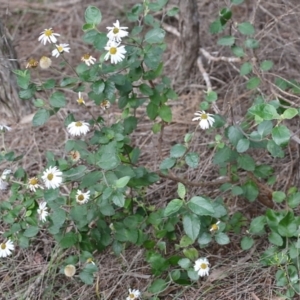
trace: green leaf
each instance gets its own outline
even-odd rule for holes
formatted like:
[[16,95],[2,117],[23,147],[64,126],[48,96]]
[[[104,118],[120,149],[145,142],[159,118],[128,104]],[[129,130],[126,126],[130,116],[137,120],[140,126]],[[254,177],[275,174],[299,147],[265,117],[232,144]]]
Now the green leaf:
[[52,89],[54,88],[56,83],[54,79],[49,79],[42,85],[44,89]]
[[204,232],[201,234],[200,235],[197,241],[200,246],[201,248],[201,246],[209,244],[212,240],[212,237],[210,233]]
[[285,110],[281,116],[282,118],[287,119],[291,119],[297,115],[299,114],[297,109],[295,108],[289,108]]
[[213,91],[209,91],[205,96],[205,100],[211,103],[216,101],[218,99],[218,95],[217,93]]
[[253,158],[250,155],[246,154],[242,154],[244,155],[240,155],[237,160],[238,164],[238,167],[243,169],[247,171],[254,171],[255,169],[255,162]]
[[165,280],[161,279],[158,279],[154,280],[148,289],[149,292],[153,294],[158,294],[164,290],[165,290],[167,286],[167,282]]
[[286,197],[285,193],[281,191],[276,191],[272,193],[272,200],[278,203],[281,203]]
[[153,120],[157,117],[158,113],[158,105],[154,104],[156,103],[151,102],[147,105],[147,109],[146,109],[148,117],[151,119],[149,120]]
[[86,23],[93,24],[97,25],[98,24],[100,23],[102,19],[102,15],[100,11],[97,7],[93,6],[88,6],[85,12],[85,19]]
[[54,92],[50,97],[49,102],[52,107],[59,108],[64,107],[66,104],[66,100],[64,94],[60,92]]
[[244,49],[241,47],[233,45],[231,49],[234,55],[238,57],[244,57],[245,55]]
[[163,42],[165,35],[165,31],[163,29],[159,28],[154,28],[147,32],[145,36],[145,42],[150,43],[148,44],[159,43]]
[[229,21],[232,16],[232,12],[231,10],[227,8],[223,8],[219,13],[220,19],[220,21],[223,26]]
[[257,185],[252,181],[250,180],[245,183],[245,184],[241,186],[244,192],[244,196],[251,202],[253,202],[257,197],[259,193],[259,191]]
[[64,175],[68,181],[74,181],[79,179],[83,177],[84,175],[85,170],[86,172],[87,167],[83,165],[79,165],[81,166],[74,167],[71,169],[64,172]]
[[241,33],[245,35],[253,35],[255,32],[255,30],[252,24],[248,22],[246,22],[238,24],[238,29],[240,32]]
[[166,105],[162,105],[159,109],[158,113],[161,118],[162,118],[162,120],[168,123],[170,123],[172,120],[172,112],[170,107]]
[[243,76],[248,74],[252,72],[252,64],[250,62],[246,62],[244,63],[243,63],[240,69],[240,75]]
[[235,37],[231,36],[226,36],[221,38],[220,38],[217,43],[218,45],[223,46],[232,46],[235,42]]
[[30,72],[27,70],[24,71],[20,70],[15,70],[13,71],[16,75],[17,80],[17,84],[20,88],[25,89],[27,89],[29,85],[30,81]]
[[184,185],[183,184],[179,182],[178,185],[177,191],[178,195],[180,198],[180,199],[184,200],[185,198],[186,193],[186,189]]
[[199,163],[199,154],[195,152],[192,152],[188,153],[185,157],[185,161],[188,166],[192,168],[194,168],[198,167]]
[[130,177],[129,176],[125,176],[121,178],[120,178],[117,180],[116,181],[114,185],[117,188],[122,188],[126,186],[130,179]]
[[250,237],[245,236],[245,237],[242,238],[241,242],[241,246],[242,250],[249,250],[254,244],[254,240]]
[[263,121],[262,124],[261,122],[257,128],[258,133],[262,136],[260,137],[264,137],[268,135],[272,132],[273,126],[273,125],[272,121],[268,120],[267,121]]
[[282,246],[283,244],[283,240],[281,236],[277,233],[273,231],[269,234],[268,238],[269,242],[273,244],[278,246]]
[[39,227],[34,226],[30,226],[24,231],[23,236],[30,238],[31,238],[37,235],[40,229]]
[[259,43],[256,39],[248,38],[244,43],[245,47],[251,49],[255,49],[259,48]]
[[200,224],[201,226],[200,219],[194,214],[190,213],[190,214],[184,216],[183,219],[183,226],[185,234],[189,237],[194,241],[195,241],[199,234],[200,230]]
[[250,143],[251,142],[247,139],[243,139],[245,138],[241,139],[238,142],[237,147],[236,145],[237,152],[241,153],[245,152],[249,149]]
[[273,66],[273,61],[269,60],[264,60],[260,65],[260,69],[263,71],[269,71]]
[[191,198],[192,199],[188,202],[188,206],[191,211],[196,214],[200,216],[205,215],[214,215],[215,211],[210,201],[202,197],[198,196],[195,196]]
[[173,146],[170,151],[170,156],[174,158],[179,158],[183,156],[186,150],[186,147],[185,146],[180,144],[177,144]]
[[232,195],[237,196],[238,196],[243,194],[243,190],[242,188],[238,186],[234,186],[231,191]]
[[289,211],[286,215],[279,223],[277,229],[278,229],[278,233],[283,237],[290,237],[297,236],[297,230],[298,226],[295,219],[294,215],[292,211]]
[[133,116],[130,116],[124,120],[124,133],[127,134],[131,134],[137,127],[138,120],[137,118]]
[[162,170],[164,169],[168,169],[172,168],[175,164],[176,163],[176,159],[174,158],[168,158],[164,159],[160,165],[160,169]]
[[97,80],[99,81],[95,81],[91,86],[91,87],[93,91],[96,95],[99,95],[103,92],[105,88],[105,84],[103,80]]
[[300,202],[300,192],[297,192],[297,193],[290,195],[289,195],[287,199],[287,204],[288,202],[289,207],[293,209],[299,206]]
[[243,134],[240,129],[236,126],[230,126],[227,133],[229,141],[230,141],[233,146],[237,146],[238,143],[240,139],[242,139],[244,137]]
[[88,285],[92,285],[94,280],[94,273],[97,272],[97,266],[93,264],[89,263],[90,264],[86,264],[83,269],[79,274],[80,279],[86,284]]
[[178,7],[174,7],[170,9],[169,9],[166,14],[168,15],[166,16],[172,17],[178,14],[179,12],[179,8]]
[[139,86],[139,90],[140,90],[142,94],[149,96],[153,95],[153,89],[148,85],[144,83]]
[[78,242],[78,238],[76,234],[72,232],[69,232],[64,235],[64,236],[60,241],[59,243],[61,248],[63,249],[70,248]]
[[164,216],[167,217],[173,214],[174,214],[179,211],[183,204],[183,201],[179,199],[174,199],[169,202],[164,211]]
[[265,224],[266,226],[266,217],[264,216],[259,216],[252,219],[249,230],[249,232],[253,234],[260,234],[264,229]]
[[187,258],[183,258],[178,261],[178,265],[184,269],[188,269],[191,265],[191,263],[190,259]]
[[189,248],[187,249],[183,249],[183,252],[185,256],[189,259],[193,261],[195,260],[199,257],[199,253],[198,253],[197,249],[193,248]]
[[263,104],[257,104],[249,108],[249,113],[253,114],[255,117],[257,122],[258,120],[260,124],[263,120],[269,120],[278,119],[279,117],[279,116],[274,106],[273,106],[269,104],[261,103]]
[[270,152],[273,157],[283,158],[284,157],[284,153],[280,146],[277,145],[273,140],[269,140],[267,144],[267,150]]
[[229,237],[224,233],[222,232],[217,232],[214,237],[216,242],[220,245],[225,245],[229,243],[230,241]]
[[250,90],[253,89],[257,88],[260,84],[261,82],[260,78],[256,77],[252,77],[247,81],[246,88]]
[[112,199],[113,203],[118,206],[120,207],[124,207],[125,203],[125,199],[124,195],[120,192],[117,192],[113,194]]
[[288,128],[284,125],[278,125],[277,127],[273,128],[272,133],[272,137],[275,143],[280,146],[284,146],[287,145],[290,139],[290,132]]
[[209,31],[210,33],[215,34],[219,33],[223,31],[224,27],[221,22],[220,18],[218,18],[218,19],[212,22],[209,27]]
[[45,124],[48,120],[50,116],[50,114],[48,110],[44,109],[39,109],[35,114],[32,122],[33,126],[41,126]]

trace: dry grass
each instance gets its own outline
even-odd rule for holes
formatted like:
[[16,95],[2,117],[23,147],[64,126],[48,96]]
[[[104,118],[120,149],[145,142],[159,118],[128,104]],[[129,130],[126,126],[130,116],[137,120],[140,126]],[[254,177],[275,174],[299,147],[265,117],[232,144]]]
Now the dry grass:
[[[144,261],[142,251],[132,246],[119,257],[115,257],[109,250],[96,255],[99,270],[94,286],[83,286],[78,278],[68,280],[60,271],[61,261],[73,253],[59,251],[46,234],[42,234],[32,244],[29,249],[17,249],[16,255],[9,259],[9,265],[3,262],[0,268],[2,299],[124,299],[128,288],[133,287],[145,292],[152,279],[149,267]],[[71,45],[70,64],[75,65],[79,62],[81,55],[91,49],[81,41],[84,9],[92,3],[101,9],[103,16],[100,31],[117,19],[124,20],[124,8],[137,1],[90,1],[71,0],[61,1],[13,1],[0,0],[3,21],[11,34],[22,68],[29,57],[40,57],[45,49],[36,39],[44,28],[52,27],[62,34],[66,42]],[[300,4],[298,0],[249,1],[242,5],[234,7],[234,21],[241,22],[249,20],[254,21],[257,32],[256,37],[261,42],[261,48],[252,54],[257,60],[270,59],[274,61],[275,67],[261,78],[263,82],[261,89],[271,100],[280,95],[296,107],[300,105],[299,98],[278,89],[273,83],[276,77],[299,80],[300,55]],[[231,234],[231,243],[225,247],[216,246],[199,250],[203,256],[208,256],[212,265],[212,276],[190,287],[172,285],[161,295],[159,299],[203,299],[207,300],[222,299],[275,299],[274,270],[260,267],[258,263],[259,254],[268,246],[266,242],[261,242],[253,253],[242,260],[246,254],[239,249],[240,235]],[[179,38],[170,32],[167,37],[168,49],[165,58],[165,74],[172,78],[180,99],[172,104],[174,121],[165,127],[162,137],[151,134],[151,124],[147,119],[143,111],[139,111],[141,121],[137,131],[133,135],[133,140],[142,150],[142,163],[156,171],[162,159],[169,154],[170,146],[183,141],[183,135],[196,129],[190,120],[202,99],[206,84],[196,65],[191,76],[184,85],[176,86],[176,74],[180,61]],[[6,137],[5,146],[24,156],[21,165],[31,174],[35,174],[43,170],[45,162],[44,153],[49,150],[62,157],[66,155],[63,150],[67,135],[61,130],[65,116],[69,112],[82,117],[89,112],[79,111],[73,103],[76,96],[74,92],[68,92],[69,107],[64,109],[45,126],[41,128],[34,128],[29,124],[12,124],[13,130]],[[212,86],[219,94],[218,107],[223,115],[232,121],[231,111],[236,122],[240,122],[254,99],[253,93],[245,89],[245,78],[239,76],[239,64],[222,61],[205,62],[204,66],[210,77]],[[213,137],[197,130],[191,149],[201,153],[201,167],[196,170],[179,170],[175,175],[194,182],[211,182],[219,178],[218,171],[212,163],[213,149],[207,147]],[[299,143],[292,143],[287,150],[287,157],[283,160],[278,160],[264,154],[258,160],[274,166],[278,179],[273,189],[280,188],[285,190],[299,182],[299,168],[294,168],[299,162]],[[228,49],[216,45],[217,36],[207,35],[209,24],[225,5],[222,0],[214,1],[199,0],[198,6],[201,19],[201,46],[213,56],[230,56]],[[218,184],[200,187],[192,187],[188,190],[191,195],[204,194],[212,197],[223,196],[227,205],[230,215],[240,210],[249,220],[265,209],[261,203],[249,203],[239,198],[220,193]],[[160,183],[150,188],[147,193],[147,201],[155,205],[164,205],[166,201],[175,197],[176,186],[172,180],[162,179]],[[35,81],[53,76],[58,80],[66,69],[58,66],[61,72],[44,73],[36,74]],[[109,114],[104,117],[113,122],[114,115],[121,112],[114,106]],[[300,124],[298,120],[287,124],[296,135]],[[177,19],[166,20],[167,25],[178,28]],[[1,168],[13,168],[17,166],[2,164]],[[220,269],[225,275],[217,280]],[[99,53],[92,51],[92,55],[97,57]],[[1,231],[6,230],[1,224]],[[98,109],[92,105],[91,110]]]

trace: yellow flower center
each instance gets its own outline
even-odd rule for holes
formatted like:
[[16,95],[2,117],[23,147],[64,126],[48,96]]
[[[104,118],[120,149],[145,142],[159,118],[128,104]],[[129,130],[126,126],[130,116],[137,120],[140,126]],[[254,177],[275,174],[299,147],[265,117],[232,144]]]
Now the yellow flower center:
[[211,227],[212,232],[213,231],[217,231],[219,228],[217,224],[213,224]]
[[81,97],[82,98],[78,98],[77,102],[79,103],[77,104],[84,104],[85,102],[83,98]]
[[109,51],[109,52],[111,55],[115,55],[117,52],[117,48],[115,47],[111,47]]
[[26,68],[34,68],[38,66],[38,61],[32,58],[30,60],[29,58],[28,64],[27,62]]
[[5,250],[6,249],[6,245],[7,244],[3,243],[1,245],[1,250]]
[[60,53],[64,51],[64,48],[61,46],[57,46],[57,49]]
[[119,28],[115,27],[114,26],[113,32],[114,34],[118,34],[119,32]]
[[81,127],[82,126],[82,122],[79,121],[75,123],[76,128],[77,127]]
[[201,114],[201,119],[203,120],[207,120],[208,119],[208,115],[204,113]]
[[84,60],[89,60],[90,58],[90,54],[84,54],[82,58]]
[[136,296],[132,293],[130,293],[129,296],[129,298],[134,299],[135,297]]
[[35,178],[31,178],[29,181],[29,184],[32,185],[37,185],[38,183],[38,179],[34,177]]
[[203,263],[200,265],[201,270],[202,269],[207,269],[207,264]]
[[83,201],[84,199],[84,195],[82,194],[80,194],[77,199],[80,201]]
[[54,177],[55,176],[51,173],[50,172],[47,176],[47,178],[50,182]]
[[47,29],[44,31],[44,35],[48,37],[52,36],[53,32],[52,29]]

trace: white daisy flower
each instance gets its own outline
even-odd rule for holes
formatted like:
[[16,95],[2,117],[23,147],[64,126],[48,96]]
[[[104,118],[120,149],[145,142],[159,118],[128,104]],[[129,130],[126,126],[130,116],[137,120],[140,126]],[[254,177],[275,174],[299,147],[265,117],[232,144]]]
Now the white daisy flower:
[[59,55],[65,52],[68,52],[69,54],[70,49],[69,44],[58,44],[60,45],[55,45],[56,47],[57,48],[52,51],[52,56],[59,57]]
[[7,183],[8,177],[8,175],[11,174],[12,171],[8,169],[5,169],[2,174],[0,178],[0,190],[5,190],[8,186],[8,181]]
[[210,231],[212,232],[220,230],[219,229],[218,223],[219,225],[220,223],[220,221],[219,221],[216,223],[211,225]]
[[50,167],[44,171],[42,178],[47,189],[53,189],[58,188],[61,184],[63,179],[62,178],[62,173],[55,165],[54,167]]
[[81,59],[81,61],[82,61],[88,66],[92,65],[96,62],[96,58],[93,57],[89,54],[84,54]]
[[125,299],[128,300],[135,300],[140,299],[141,293],[139,290],[133,289],[129,289],[128,292],[129,290],[129,294],[127,298]]
[[194,269],[197,273],[198,271],[198,275],[202,277],[204,276],[208,276],[209,274],[209,269],[210,269],[208,265],[209,265],[207,258],[200,258],[195,262]]
[[73,277],[75,275],[76,271],[76,269],[74,265],[70,264],[66,266],[65,266],[64,270],[64,274],[68,277]]
[[207,113],[204,111],[197,111],[194,115],[198,116],[192,119],[192,121],[200,120],[199,121],[199,126],[203,129],[207,129],[212,126],[215,121],[212,114]]
[[34,177],[33,177],[29,179],[28,182],[28,187],[32,192],[36,192],[36,189],[40,188],[43,189],[43,188],[40,184],[39,186],[39,182],[38,178]]
[[78,122],[71,122],[67,127],[68,132],[72,135],[78,136],[82,134],[85,135],[89,130],[89,123],[81,121],[76,121]]
[[39,63],[42,70],[43,69],[47,69],[51,66],[52,62],[52,60],[48,57],[46,56],[42,56],[40,59]]
[[11,129],[12,128],[8,126],[3,124],[0,124],[0,131],[4,131],[2,132],[6,131],[10,131]]
[[37,211],[38,215],[39,215],[39,219],[43,222],[47,221],[46,220],[47,215],[48,217],[49,212],[46,210],[49,209],[45,206],[47,206],[47,203],[45,202],[41,202],[39,205],[39,207]]
[[120,42],[121,42],[121,38],[128,36],[128,32],[125,30],[123,29],[128,29],[128,27],[121,27],[118,20],[117,19],[115,23],[113,23],[114,27],[107,27],[107,28],[109,31],[107,35],[108,38],[113,41]]
[[80,204],[84,204],[88,202],[90,197],[90,191],[88,191],[85,193],[84,194],[81,190],[77,190],[76,198],[76,202]]
[[81,105],[81,104],[85,104],[85,102],[81,93],[80,91],[78,94],[78,96],[77,103]]
[[14,250],[14,246],[12,241],[9,239],[8,241],[4,243],[4,242],[0,244],[0,257],[6,257],[10,255],[11,255],[12,251]]
[[108,41],[107,46],[106,44],[105,50],[107,50],[108,51],[104,58],[106,60],[111,59],[111,63],[113,64],[117,64],[117,63],[122,61],[125,57],[124,53],[125,54],[126,53],[125,46],[119,46],[120,44],[113,41]]
[[39,42],[40,40],[45,46],[47,42],[51,43],[55,43],[57,42],[57,38],[54,36],[60,36],[60,34],[56,33],[53,32],[52,28],[48,28],[50,29],[45,29],[44,31],[39,34],[41,34],[39,38],[38,37]]

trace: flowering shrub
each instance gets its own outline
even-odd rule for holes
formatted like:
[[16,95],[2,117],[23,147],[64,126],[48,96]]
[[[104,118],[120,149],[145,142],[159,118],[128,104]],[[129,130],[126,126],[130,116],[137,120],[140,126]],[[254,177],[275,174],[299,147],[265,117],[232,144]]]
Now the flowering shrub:
[[[183,143],[176,144],[170,150],[170,155],[161,162],[159,170],[149,170],[139,162],[140,149],[132,145],[130,137],[140,121],[135,114],[136,107],[144,107],[149,119],[154,122],[153,131],[158,134],[168,122],[172,122],[172,113],[169,102],[177,98],[168,78],[164,76],[162,55],[165,49],[165,31],[149,17],[151,12],[163,9],[167,1],[145,2],[135,5],[127,15],[131,23],[122,26],[118,20],[104,33],[96,29],[103,18],[98,8],[90,6],[86,9],[83,40],[99,52],[98,58],[86,53],[78,59],[78,66],[70,66],[75,76],[66,76],[58,83],[53,78],[39,84],[31,82],[31,74],[38,66],[44,69],[50,68],[58,60],[68,61],[68,55],[72,50],[72,46],[61,39],[63,33],[56,33],[50,28],[43,31],[38,39],[45,47],[51,47],[50,53],[53,58],[42,56],[39,61],[33,58],[28,61],[25,70],[16,70],[21,99],[30,99],[40,91],[46,90],[52,93],[48,99],[36,99],[34,103],[37,109],[33,121],[33,126],[44,126],[50,117],[66,106],[66,96],[58,88],[71,89],[79,95],[74,101],[84,112],[88,102],[92,101],[104,110],[86,120],[78,120],[72,113],[65,118],[65,130],[70,135],[64,150],[69,154],[68,158],[57,157],[52,153],[47,153],[45,170],[29,179],[26,171],[20,167],[13,172],[5,169],[0,180],[0,189],[7,189],[11,183],[11,197],[0,204],[4,222],[11,228],[4,233],[0,251],[0,257],[9,256],[15,249],[13,242],[23,248],[30,247],[30,240],[38,236],[41,229],[46,229],[62,249],[76,247],[80,253],[77,259],[86,262],[78,275],[85,284],[92,284],[97,267],[93,259],[93,253],[110,247],[117,256],[129,245],[133,244],[145,249],[145,258],[156,278],[147,290],[157,295],[172,282],[185,285],[190,284],[209,274],[210,268],[208,259],[200,255],[198,248],[203,248],[214,242],[222,246],[230,242],[227,232],[234,223],[229,217],[222,198],[211,199],[205,195],[187,196],[187,182],[180,178],[174,178],[178,182],[177,197],[160,208],[147,205],[143,198],[143,189],[158,181],[160,177],[168,177],[170,170],[183,164],[188,168],[199,168],[200,154],[189,150],[194,134],[189,133],[182,137]],[[247,150],[261,148],[275,157],[282,157],[291,135],[283,121],[293,118],[299,114],[298,108],[282,106],[279,100],[269,102],[261,95],[257,96],[252,106],[248,108],[246,124],[228,124],[223,116],[219,116],[216,104],[218,96],[212,88],[206,75],[207,93],[205,100],[199,104],[200,109],[191,120],[199,122],[200,129],[213,133],[217,127],[223,132],[223,136],[217,135],[212,145],[215,150],[213,160],[220,170],[220,175],[231,178],[219,188],[223,191],[230,191],[233,196],[241,196],[253,202],[259,195],[259,180],[271,178],[273,171],[270,166],[257,163]],[[280,252],[285,240],[289,238],[294,248],[298,249],[298,234],[299,218],[294,215],[293,210],[300,202],[299,191],[292,187],[287,194],[280,191],[272,191],[273,200],[279,203],[285,201],[291,210],[277,212],[270,208],[264,215],[252,220],[249,232],[241,241],[241,248],[248,251],[254,244],[253,236],[263,234],[266,226],[271,232],[269,239],[275,246],[266,252],[264,264],[272,264],[271,257]],[[217,44],[231,47],[234,57],[230,61],[238,61],[246,55],[245,51],[258,47],[258,41],[252,38],[254,27],[246,22],[238,25],[238,31],[246,37],[245,43],[240,46],[233,35],[221,37]],[[220,15],[211,27],[211,33],[222,33],[232,12],[228,9],[220,11]],[[115,123],[108,125],[102,115],[103,111],[110,109],[111,104],[115,104],[123,114]],[[246,89],[257,92],[262,79],[256,74],[247,79]],[[70,278],[76,273],[75,261],[67,260],[63,272]],[[252,67],[248,61],[241,66],[241,74],[246,75],[251,74]],[[130,289],[128,299],[140,299],[140,290]],[[259,72],[263,72],[272,66],[266,61],[261,63]],[[167,242],[173,243],[176,255],[167,252]],[[285,261],[297,258],[295,251],[285,255]],[[239,172],[248,173],[245,182],[239,181]],[[171,16],[178,12],[178,8],[173,8],[165,13]],[[281,272],[278,276],[285,282],[289,275]],[[295,275],[296,266],[291,263],[288,270]],[[10,156],[3,154],[1,160],[13,160]],[[0,131],[10,130],[6,125],[0,125]],[[213,108],[216,114],[208,113]],[[234,226],[241,227],[237,221]]]

